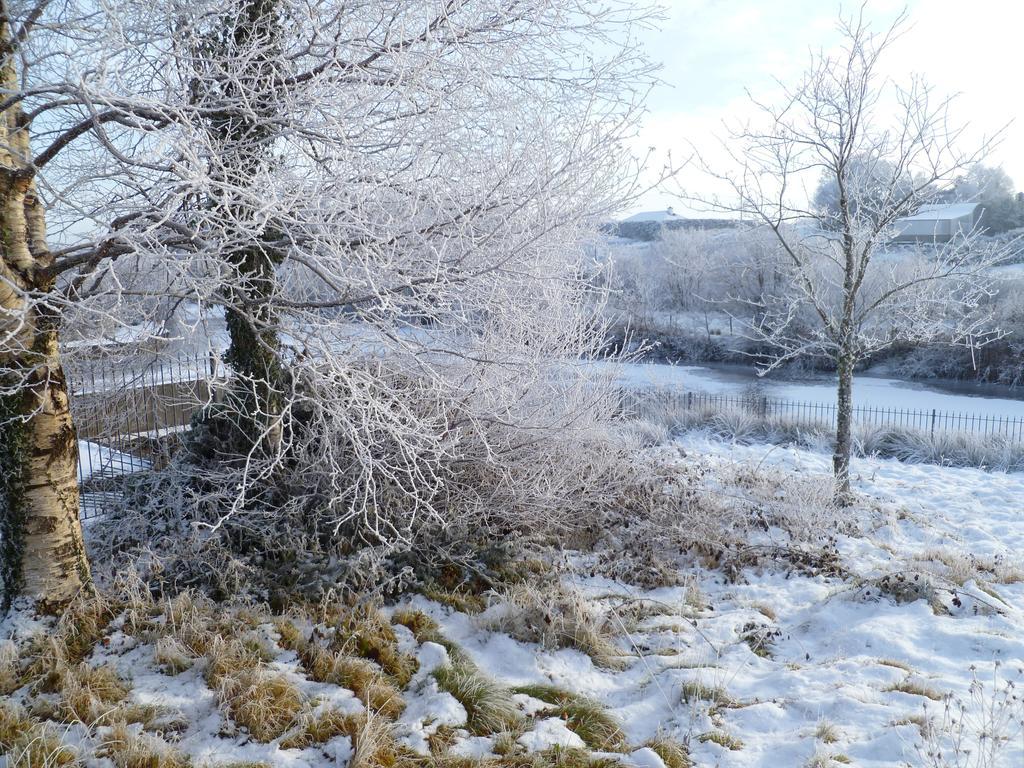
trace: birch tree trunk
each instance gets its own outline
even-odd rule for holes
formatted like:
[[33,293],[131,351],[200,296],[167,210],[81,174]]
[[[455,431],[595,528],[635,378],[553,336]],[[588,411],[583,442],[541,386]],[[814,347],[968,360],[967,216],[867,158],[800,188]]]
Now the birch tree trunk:
[[[26,120],[17,101],[0,114],[0,367],[4,372],[0,402],[0,527],[4,604],[19,594],[34,599],[46,611],[68,603],[90,580],[80,524],[77,478],[78,442],[69,407],[69,393],[58,349],[59,315],[45,298],[53,289],[52,257],[46,243],[45,210],[36,190]],[[19,92],[15,47],[4,6],[0,26],[0,86],[6,94]]]

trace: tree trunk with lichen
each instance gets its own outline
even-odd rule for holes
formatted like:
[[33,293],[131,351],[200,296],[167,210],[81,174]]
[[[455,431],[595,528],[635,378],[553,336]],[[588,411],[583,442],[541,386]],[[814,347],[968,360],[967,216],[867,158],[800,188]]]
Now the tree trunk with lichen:
[[[253,231],[251,242],[234,248],[224,255],[234,271],[221,291],[226,305],[225,316],[229,339],[225,360],[235,374],[227,395],[227,423],[220,424],[220,431],[227,433],[228,450],[244,457],[254,450],[271,457],[281,448],[285,378],[281,360],[281,347],[273,301],[281,255],[269,231]],[[209,126],[215,145],[220,148],[223,173],[235,183],[254,184],[262,165],[273,160],[277,103],[275,97],[277,74],[273,63],[280,31],[278,0],[244,0],[225,22],[223,37],[212,44],[209,55],[229,61],[246,60],[249,94],[235,93],[236,84],[229,80],[226,89],[227,102],[244,102],[248,109],[211,118]],[[230,219],[242,222],[253,217],[253,212],[234,202],[223,202]],[[194,90],[201,92],[207,86],[199,83]]]
[[[53,260],[46,243],[45,210],[36,190],[25,118],[17,102],[0,114],[0,356],[0,535],[4,604],[19,594],[34,599],[45,609],[55,609],[71,600],[90,580],[80,524],[77,476],[78,443],[69,405],[69,394],[58,348],[59,314],[47,299],[54,287]],[[19,85],[9,28],[0,21],[0,85],[5,93],[17,93]]]

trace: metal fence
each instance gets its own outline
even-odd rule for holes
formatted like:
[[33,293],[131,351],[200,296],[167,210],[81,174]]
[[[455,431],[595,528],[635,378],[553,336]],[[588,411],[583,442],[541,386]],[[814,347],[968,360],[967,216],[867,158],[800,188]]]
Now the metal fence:
[[[79,474],[83,520],[97,516],[117,491],[119,479],[130,473],[162,466],[174,451],[196,412],[210,402],[227,373],[218,358],[196,354],[172,359],[159,358],[127,364],[103,358],[72,356],[66,367],[72,394],[72,408],[79,436]],[[658,387],[629,389],[622,393],[623,415],[629,417],[649,415],[660,409],[670,409],[696,420],[711,418],[717,413],[737,413],[809,428],[835,429],[837,407],[833,404],[796,401],[756,395],[725,395]],[[913,430],[926,434],[951,433],[985,436],[998,435],[1013,443],[1024,444],[1024,418],[997,417],[974,413],[855,406],[855,424]]]
[[[832,404],[781,399],[758,395],[729,395],[649,387],[630,390],[624,394],[625,411],[637,415],[649,414],[652,409],[670,408],[685,413],[711,416],[717,412],[741,413],[767,420],[775,420],[809,428],[835,429],[837,406]],[[1011,442],[1024,444],[1024,418],[991,416],[977,413],[945,411],[934,409],[907,409],[854,406],[853,423],[864,426],[911,430],[934,436],[938,434],[963,434],[981,436],[999,436]]]
[[79,440],[78,478],[82,497],[82,518],[87,519],[100,513],[116,491],[118,478],[138,471],[160,466],[167,461],[196,412],[211,400],[216,381],[223,379],[224,371],[218,359],[198,354],[170,359],[156,359],[114,364],[108,359],[71,355],[66,366],[72,396],[71,405]]

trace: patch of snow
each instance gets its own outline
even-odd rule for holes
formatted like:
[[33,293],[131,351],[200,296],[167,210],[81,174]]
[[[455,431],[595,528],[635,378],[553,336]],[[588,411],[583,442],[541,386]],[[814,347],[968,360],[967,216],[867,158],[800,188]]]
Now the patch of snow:
[[491,755],[494,742],[493,737],[483,736],[469,737],[462,740],[453,745],[449,751],[453,754],[458,756],[477,759],[486,757]]
[[537,722],[532,730],[519,737],[518,742],[530,752],[542,751],[554,746],[583,749],[587,748],[585,742],[576,734],[570,730],[559,717],[551,717]]
[[427,641],[422,644],[418,650],[417,656],[419,663],[418,675],[425,676],[446,665],[449,661],[449,657],[447,649],[443,646],[433,642]]
[[430,754],[430,750],[428,738],[435,733],[439,727],[445,725],[455,727],[466,725],[468,715],[463,705],[448,692],[440,690],[436,681],[431,675],[422,680],[418,686],[406,695],[407,705],[395,727],[396,737],[402,743],[417,752],[424,755]]
[[654,750],[648,747],[644,747],[631,752],[624,761],[635,768],[666,768],[663,760]]

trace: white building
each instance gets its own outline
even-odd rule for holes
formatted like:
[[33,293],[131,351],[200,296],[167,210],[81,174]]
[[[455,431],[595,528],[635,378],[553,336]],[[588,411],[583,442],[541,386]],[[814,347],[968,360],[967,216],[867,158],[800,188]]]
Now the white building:
[[959,235],[967,234],[975,229],[983,212],[983,207],[976,203],[954,203],[923,206],[916,215],[896,219],[894,225],[896,232],[893,240],[897,242],[924,241],[948,241]]
[[670,207],[664,210],[654,211],[646,211],[635,214],[623,220],[622,223],[643,223],[652,222],[660,224],[675,221],[680,221],[684,218],[674,212],[673,208]]

